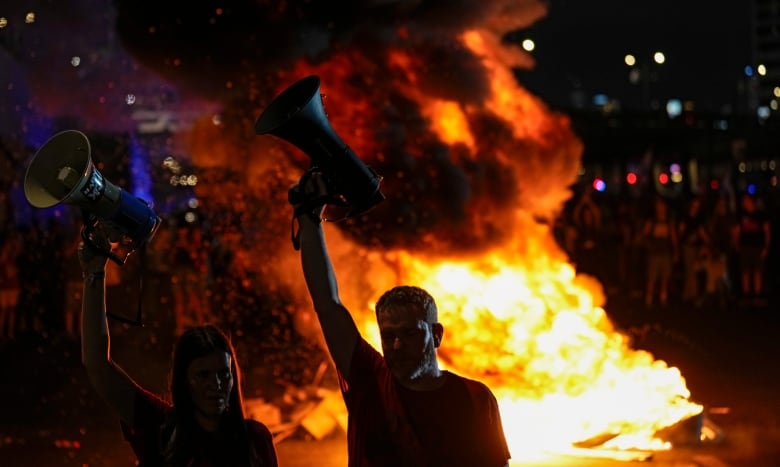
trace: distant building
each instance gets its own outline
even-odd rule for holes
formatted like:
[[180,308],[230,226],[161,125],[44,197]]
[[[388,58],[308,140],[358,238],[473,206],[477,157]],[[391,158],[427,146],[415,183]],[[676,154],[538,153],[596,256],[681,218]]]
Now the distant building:
[[755,66],[755,86],[748,86],[748,97],[754,109],[768,108],[774,111],[780,110],[780,0],[752,0],[751,6],[752,38],[752,61]]

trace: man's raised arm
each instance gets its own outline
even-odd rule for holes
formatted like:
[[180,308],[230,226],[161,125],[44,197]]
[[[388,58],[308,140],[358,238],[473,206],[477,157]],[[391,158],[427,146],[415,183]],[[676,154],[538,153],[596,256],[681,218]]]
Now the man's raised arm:
[[359,336],[359,332],[350,313],[340,301],[336,278],[327,249],[322,226],[318,219],[318,214],[305,213],[298,216],[300,227],[300,245],[301,259],[304,277],[330,353],[338,370],[345,379],[349,377],[350,366],[354,349]]

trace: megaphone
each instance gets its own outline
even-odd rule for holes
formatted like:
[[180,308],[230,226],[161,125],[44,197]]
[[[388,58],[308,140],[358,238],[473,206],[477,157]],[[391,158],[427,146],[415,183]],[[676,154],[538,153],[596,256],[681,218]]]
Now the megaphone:
[[[36,208],[48,208],[64,202],[82,208],[85,225],[82,231],[82,238],[101,251],[90,239],[89,232],[100,222],[107,226],[110,236],[121,236],[129,240],[128,255],[151,239],[162,221],[145,201],[135,197],[108,181],[95,167],[91,158],[91,146],[85,134],[75,130],[66,130],[52,136],[34,155],[27,168],[24,180],[24,193],[29,203]],[[125,263],[127,256],[121,258],[108,250],[102,252],[120,265]]]
[[329,192],[333,196],[332,203],[348,207],[347,216],[353,216],[367,211],[386,198],[380,191],[381,177],[363,163],[332,129],[323,107],[320,91],[320,78],[314,74],[295,82],[274,98],[258,118],[255,124],[255,132],[259,135],[270,134],[293,144],[305,153],[312,161],[312,167],[320,170],[324,175],[329,187]]

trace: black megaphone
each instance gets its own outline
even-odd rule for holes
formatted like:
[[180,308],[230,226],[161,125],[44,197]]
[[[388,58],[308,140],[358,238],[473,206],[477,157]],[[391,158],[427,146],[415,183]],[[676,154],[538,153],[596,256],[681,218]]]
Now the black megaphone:
[[386,198],[380,191],[381,176],[364,164],[350,147],[345,144],[332,128],[323,107],[320,91],[320,78],[314,74],[298,80],[276,96],[261,114],[255,124],[255,132],[259,135],[270,134],[293,144],[305,153],[312,160],[312,169],[318,169],[324,174],[333,203],[347,207],[347,218],[365,212]]

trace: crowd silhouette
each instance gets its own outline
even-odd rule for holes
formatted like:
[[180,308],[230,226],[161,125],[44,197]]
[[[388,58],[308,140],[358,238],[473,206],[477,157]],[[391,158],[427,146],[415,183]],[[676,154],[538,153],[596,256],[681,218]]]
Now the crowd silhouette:
[[[776,190],[754,194],[705,189],[672,197],[659,195],[650,184],[645,192],[634,196],[597,191],[584,182],[565,206],[555,225],[556,236],[578,271],[598,278],[609,295],[620,294],[634,299],[647,310],[681,303],[692,309],[702,308],[735,309],[766,306],[773,297],[778,276],[775,241],[778,206]],[[219,215],[201,217],[197,222],[186,222],[178,213],[162,224],[144,255],[144,271],[110,265],[107,280],[108,289],[126,286],[122,298],[132,294],[139,274],[143,274],[147,289],[160,288],[169,292],[159,300],[172,302],[170,320],[176,336],[189,326],[206,322],[220,323],[227,329],[239,329],[250,319],[242,312],[255,302],[258,269],[250,267],[252,240],[243,232],[240,217],[259,209],[244,195],[239,201],[226,200],[235,210],[218,207]],[[0,339],[6,341],[25,335],[78,337],[78,317],[81,289],[73,245],[82,225],[74,209],[21,219],[18,195],[24,163],[33,149],[8,138],[0,140],[4,168],[0,173]],[[218,217],[239,217],[232,220]]]
[[672,197],[652,191],[636,196],[602,194],[587,185],[570,200],[556,225],[557,236],[579,271],[597,277],[609,294],[621,294],[638,299],[648,309],[676,304],[691,309],[742,309],[767,306],[774,296],[773,286],[777,281],[775,237],[778,206],[775,193],[737,193],[733,204],[727,191],[709,189]]

